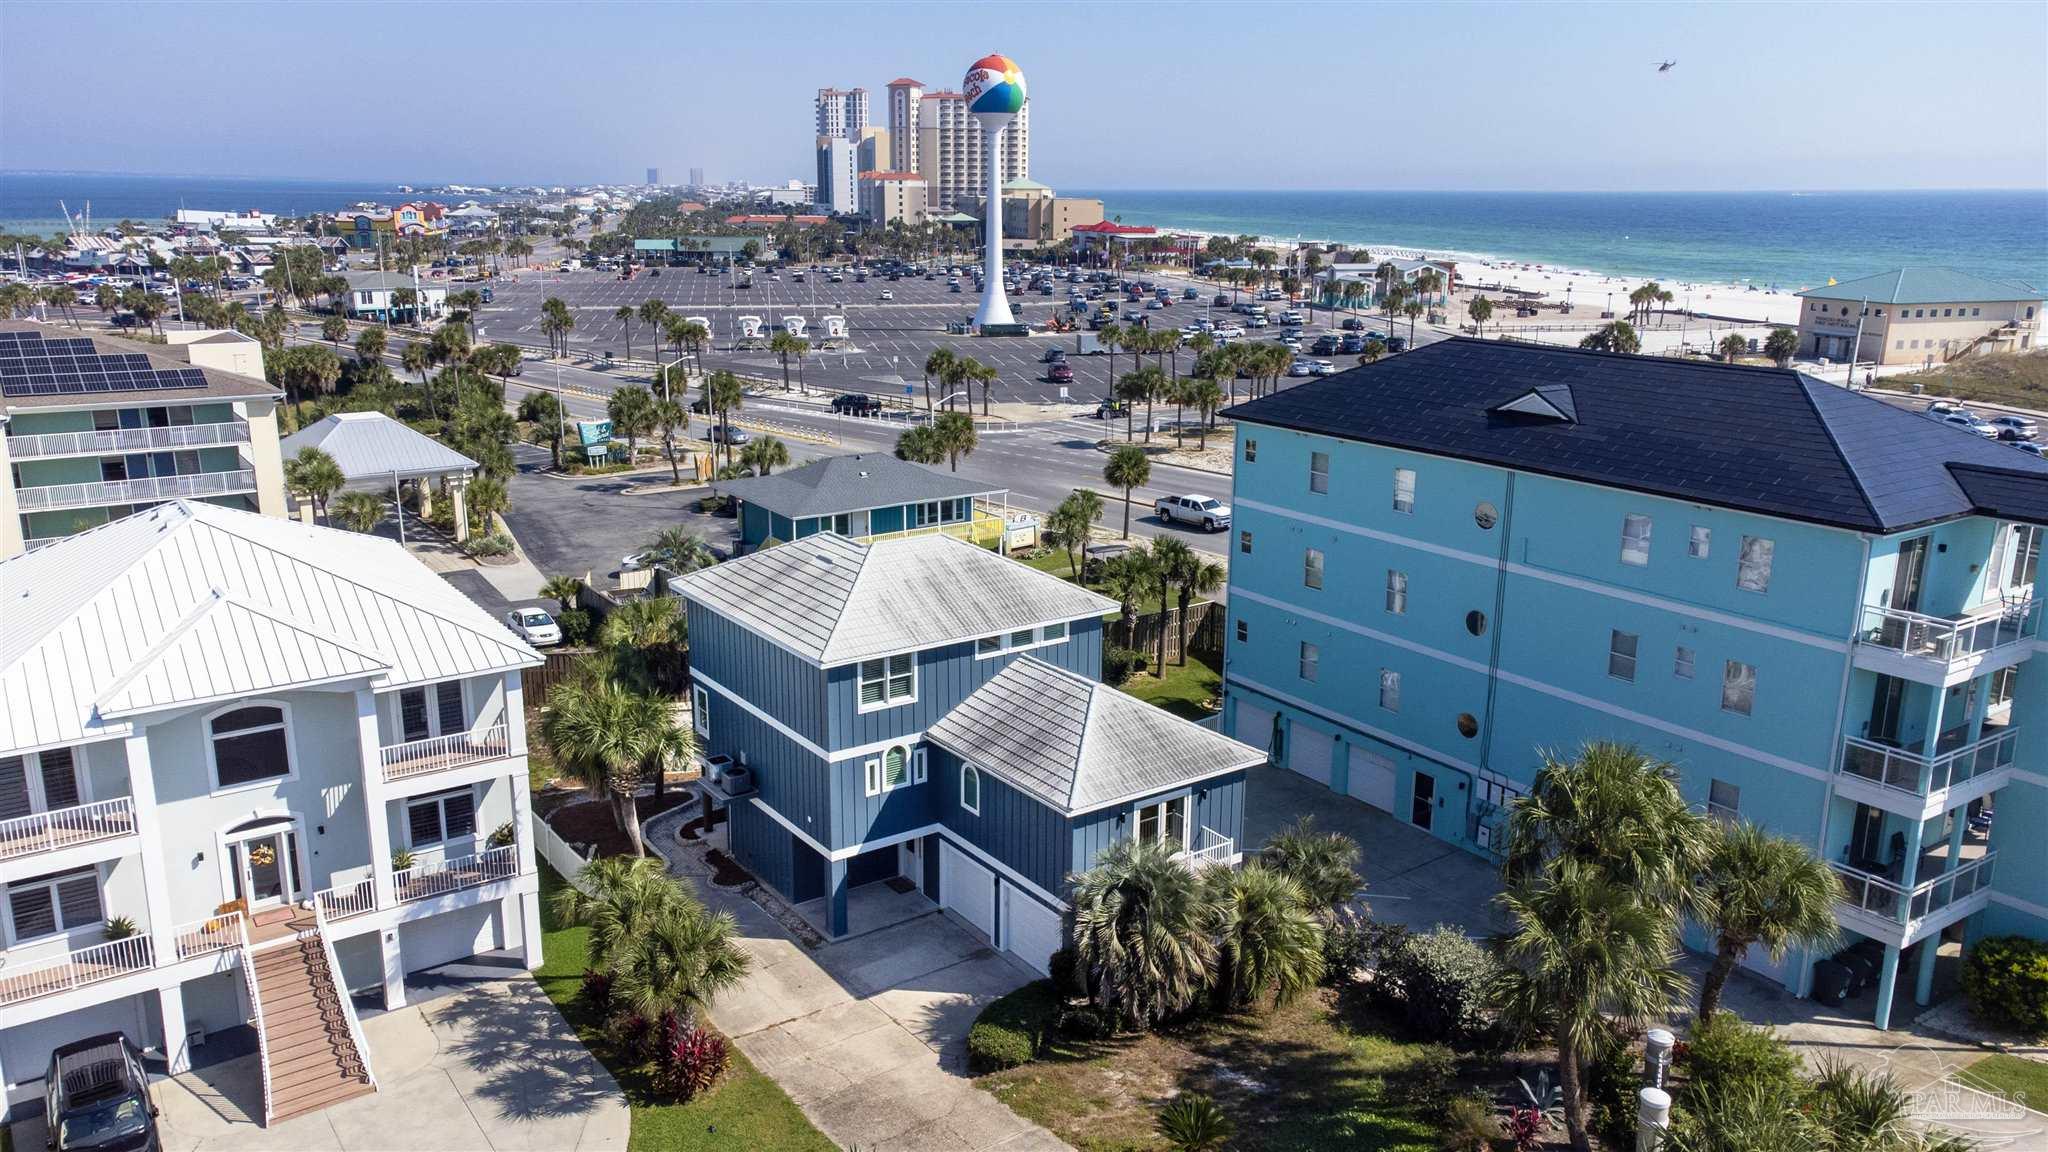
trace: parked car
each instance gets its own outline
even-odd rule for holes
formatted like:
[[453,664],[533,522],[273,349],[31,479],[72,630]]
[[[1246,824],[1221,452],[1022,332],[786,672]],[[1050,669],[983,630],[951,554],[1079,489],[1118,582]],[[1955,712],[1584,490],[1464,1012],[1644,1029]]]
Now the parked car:
[[2003,414],[1986,418],[1986,422],[1998,430],[1998,439],[2010,441],[2025,441],[2034,440],[2038,435],[2038,425],[2032,418],[2013,414]]
[[[563,635],[558,624],[548,611],[538,607],[514,608],[505,615],[507,626],[528,643],[536,647],[552,646],[563,642]],[[641,555],[628,556],[622,566],[622,570],[632,570],[640,567]]]
[[893,291],[885,289],[880,292],[879,299],[883,301],[890,301],[894,300]]
[[1318,359],[1311,362],[1311,375],[1318,376],[1333,375],[1336,371],[1335,365],[1331,361]]
[[846,393],[835,397],[831,403],[832,411],[839,414],[865,417],[879,415],[884,407],[878,397],[864,393]]
[[150,1098],[147,1078],[136,1049],[123,1033],[111,1032],[64,1044],[52,1051],[45,1079],[45,1105],[48,1147],[63,1152],[75,1150],[104,1150],[108,1152],[154,1152],[161,1147],[156,1120],[158,1112]]
[[1228,307],[1232,304],[1231,297],[1227,294],[1223,294],[1219,293],[1214,296],[1211,303],[1215,307]]
[[1041,358],[1041,362],[1048,364],[1063,361],[1067,358],[1066,350],[1058,346],[1047,347]]
[[1291,377],[1299,377],[1304,378],[1313,375],[1313,361],[1308,359],[1296,359],[1290,363],[1287,375]]
[[714,424],[709,428],[706,439],[715,444],[727,444],[735,446],[742,446],[751,442],[751,434],[741,427]]
[[1355,317],[1346,317],[1340,322],[1340,327],[1347,331],[1359,331],[1363,329],[1364,325],[1362,319]]
[[2034,441],[2018,441],[2011,444],[2014,448],[2038,458],[2048,457],[2048,449],[2044,449],[2042,445]]
[[1194,301],[1199,299],[1199,293],[1197,289],[1192,287],[1183,288],[1181,299],[1188,301]]
[[1995,426],[1967,412],[1958,411],[1936,417],[1938,422],[1991,439],[1999,439],[1999,431]]
[[1192,524],[1212,532],[1226,530],[1231,524],[1231,507],[1211,497],[1192,494],[1158,499],[1155,503],[1155,513],[1164,521]]
[[1400,353],[1405,351],[1408,345],[1407,338],[1396,336],[1390,336],[1382,342],[1390,353]]
[[1071,365],[1062,360],[1051,364],[1046,373],[1046,379],[1052,383],[1065,384],[1073,382],[1075,377]]

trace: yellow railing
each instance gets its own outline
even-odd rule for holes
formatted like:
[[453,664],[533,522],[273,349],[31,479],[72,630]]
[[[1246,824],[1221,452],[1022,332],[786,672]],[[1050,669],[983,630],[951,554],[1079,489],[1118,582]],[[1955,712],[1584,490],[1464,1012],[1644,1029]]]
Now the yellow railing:
[[942,534],[969,541],[983,547],[995,548],[1006,528],[1003,516],[977,508],[970,520],[936,525],[929,525],[886,533],[875,533],[856,539],[865,543],[927,535]]

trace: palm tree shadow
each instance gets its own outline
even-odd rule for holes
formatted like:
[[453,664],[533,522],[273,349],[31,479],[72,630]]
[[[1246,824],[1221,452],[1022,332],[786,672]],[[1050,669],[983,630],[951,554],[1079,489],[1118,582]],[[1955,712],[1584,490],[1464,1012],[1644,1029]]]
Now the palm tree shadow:
[[518,979],[457,994],[424,1010],[442,1038],[444,1052],[463,1062],[480,1080],[472,1095],[495,1106],[501,1119],[532,1121],[585,1115],[617,1097],[622,1090],[532,980]]

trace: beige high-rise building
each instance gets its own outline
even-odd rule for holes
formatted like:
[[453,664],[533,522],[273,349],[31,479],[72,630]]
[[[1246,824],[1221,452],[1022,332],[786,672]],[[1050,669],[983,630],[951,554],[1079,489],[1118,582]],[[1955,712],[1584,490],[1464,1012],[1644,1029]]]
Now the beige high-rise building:
[[815,103],[816,135],[858,141],[863,130],[869,126],[868,92],[865,88],[842,90],[834,88],[822,88],[817,91]]
[[884,227],[898,220],[910,227],[923,222],[927,214],[925,180],[914,172],[865,171],[860,174],[859,182],[862,211],[875,225]]
[[858,135],[855,154],[857,171],[864,172],[890,168],[893,140],[893,133],[886,128],[871,126],[862,130]]
[[[936,212],[976,211],[986,194],[987,179],[983,172],[984,141],[980,123],[967,112],[967,102],[961,93],[950,91],[924,93],[918,103],[918,169],[927,181],[932,209]],[[1002,179],[1006,183],[1029,178],[1029,106],[1028,100],[1004,133]]]
[[919,170],[919,106],[923,93],[923,83],[909,78],[900,78],[887,85],[887,124],[890,137],[890,153],[888,167],[899,172],[914,172]]

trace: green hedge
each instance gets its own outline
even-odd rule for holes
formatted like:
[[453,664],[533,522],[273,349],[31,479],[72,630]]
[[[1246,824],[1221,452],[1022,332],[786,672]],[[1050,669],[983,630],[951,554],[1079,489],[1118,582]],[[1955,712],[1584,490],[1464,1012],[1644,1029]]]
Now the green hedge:
[[1963,987],[1976,1014],[1989,1021],[2031,1037],[2048,1034],[2048,943],[2017,936],[2003,936],[1984,939],[1970,950],[1963,976]]
[[1056,1024],[1060,1003],[1050,981],[1040,980],[1017,989],[988,1005],[971,1028],[968,1037],[970,1069],[979,1075],[1026,1064],[1035,1057],[1041,1044]]

